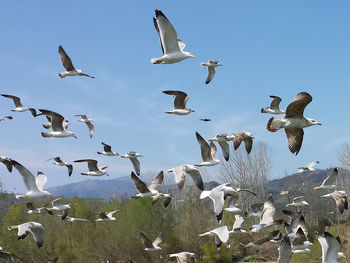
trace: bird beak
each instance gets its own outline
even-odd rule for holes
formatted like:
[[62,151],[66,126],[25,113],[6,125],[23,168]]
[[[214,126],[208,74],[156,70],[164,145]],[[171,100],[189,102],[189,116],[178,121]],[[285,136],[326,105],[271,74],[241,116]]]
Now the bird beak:
[[237,195],[239,192],[239,191],[235,189],[234,190],[234,191]]
[[195,58],[197,57],[193,55],[190,57]]

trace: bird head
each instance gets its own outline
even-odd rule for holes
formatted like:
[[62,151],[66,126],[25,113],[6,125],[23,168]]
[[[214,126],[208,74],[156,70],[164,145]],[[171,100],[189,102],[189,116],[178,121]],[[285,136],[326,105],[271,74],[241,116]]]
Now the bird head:
[[308,118],[307,120],[308,120],[311,125],[323,125],[321,123],[313,119]]

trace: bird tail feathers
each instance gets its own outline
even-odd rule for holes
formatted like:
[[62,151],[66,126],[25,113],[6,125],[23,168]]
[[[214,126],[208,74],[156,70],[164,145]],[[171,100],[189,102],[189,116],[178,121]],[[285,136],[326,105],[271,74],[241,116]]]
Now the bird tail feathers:
[[52,137],[52,135],[48,133],[42,132],[41,133],[42,137],[47,138]]

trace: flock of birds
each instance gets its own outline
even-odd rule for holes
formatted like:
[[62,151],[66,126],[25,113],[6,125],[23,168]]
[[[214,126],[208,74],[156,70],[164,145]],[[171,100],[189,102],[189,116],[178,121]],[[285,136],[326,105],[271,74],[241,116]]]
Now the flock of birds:
[[[222,184],[209,191],[205,190],[199,168],[203,166],[212,166],[224,163],[216,158],[217,148],[214,141],[220,146],[224,159],[229,162],[230,154],[230,148],[228,142],[232,140],[235,151],[244,142],[247,155],[252,151],[254,137],[252,133],[244,131],[238,131],[231,135],[219,134],[206,141],[198,132],[194,133],[200,147],[202,162],[194,165],[186,164],[172,168],[166,171],[175,175],[175,182],[180,190],[184,188],[186,174],[190,176],[197,187],[201,190],[200,199],[210,198],[213,202],[213,210],[219,225],[224,212],[235,214],[235,221],[231,230],[226,226],[221,226],[198,235],[202,237],[209,236],[214,237],[216,246],[219,250],[223,242],[229,248],[231,235],[249,233],[241,227],[244,222],[243,213],[247,217],[259,217],[259,223],[251,226],[248,232],[256,233],[264,229],[270,228],[275,229],[255,242],[240,245],[261,250],[264,243],[271,242],[279,243],[279,255],[277,263],[289,263],[293,253],[308,253],[312,244],[309,240],[308,231],[303,213],[303,207],[311,205],[301,196],[295,197],[292,203],[286,207],[296,207],[296,212],[286,210],[282,211],[288,219],[275,219],[276,208],[272,196],[268,196],[264,203],[259,203],[252,205],[250,211],[244,211],[238,207],[237,202],[240,192],[246,192],[256,196],[256,194],[248,189],[241,189],[229,183]],[[322,124],[315,120],[304,117],[304,109],[312,100],[311,95],[305,92],[300,92],[283,112],[279,107],[282,98],[275,96],[270,96],[272,100],[270,107],[261,109],[261,113],[274,114],[284,114],[282,119],[271,117],[267,123],[267,131],[275,132],[283,128],[286,134],[290,152],[297,155],[301,148],[304,134],[303,129],[310,126]],[[91,222],[87,219],[69,217],[70,204],[64,204],[60,198],[54,200],[43,207],[37,208],[31,200],[53,197],[50,193],[43,188],[47,181],[47,176],[39,170],[36,177],[20,163],[6,156],[0,156],[0,160],[11,173],[14,166],[22,177],[27,189],[25,194],[16,195],[16,198],[29,200],[26,204],[28,214],[37,214],[43,211],[60,216],[62,220],[73,222]],[[168,64],[177,63],[188,58],[196,58],[192,53],[184,51],[185,43],[178,39],[176,31],[162,11],[156,9],[153,21],[160,38],[163,56],[151,59],[152,64]],[[61,138],[72,137],[77,138],[73,132],[67,130],[70,122],[57,112],[39,108],[39,114],[35,108],[24,107],[18,97],[6,94],[1,94],[5,98],[12,99],[16,108],[10,111],[17,112],[30,111],[35,118],[44,114],[49,122],[42,126],[49,131],[41,132],[43,138]],[[159,192],[158,187],[163,183],[164,175],[162,170],[149,186],[139,178],[141,172],[139,158],[142,154],[131,151],[119,157],[131,159],[134,170],[131,174],[131,179],[139,193],[132,198],[152,198],[152,205],[160,199],[164,200],[164,207],[168,206],[172,198],[171,194]],[[323,198],[332,197],[335,201],[337,210],[342,214],[348,207],[347,192],[335,189],[338,171],[336,167],[316,190],[327,190],[328,194],[321,196]],[[345,256],[340,251],[340,237],[335,237],[325,230],[323,234],[316,233],[322,248],[322,263],[335,263],[340,258]],[[42,247],[44,240],[44,226],[37,222],[24,222],[26,223],[8,227],[9,230],[17,230],[18,239],[24,239],[30,232],[38,247]],[[186,107],[189,97],[184,91],[166,90],[165,94],[174,96],[174,108],[166,113],[177,115],[187,115],[195,111]],[[59,53],[65,72],[59,73],[59,77],[78,76],[93,77],[74,67],[72,61],[63,48],[59,46]],[[88,171],[80,174],[87,176],[99,176],[108,175],[106,170],[107,166],[98,167],[98,161],[93,159],[74,160],[75,163],[87,163]],[[145,247],[144,251],[156,251],[161,249],[160,245],[163,240],[162,233],[152,242],[144,233],[140,232],[140,237]],[[216,67],[222,66],[218,60],[211,60],[200,65],[208,67],[208,74],[205,83],[209,84],[213,79]],[[190,252],[181,252],[168,255],[176,258],[179,263],[194,262],[195,254]],[[98,214],[97,222],[115,221],[116,210]],[[73,171],[73,165],[63,161],[59,156],[48,160],[54,160],[53,165],[67,167],[69,177]],[[81,113],[79,121],[88,125],[90,138],[94,135],[93,120]],[[113,152],[111,146],[102,141],[103,151],[96,153],[107,156],[119,156],[118,152]],[[0,257],[7,262],[13,262],[15,256],[0,249]],[[315,171],[314,166],[319,162],[313,162],[306,166],[299,168],[299,172],[310,171]],[[13,116],[2,116],[0,121],[13,119]],[[274,228],[282,225],[286,229],[284,231]],[[205,118],[200,120],[207,122],[212,120]],[[288,194],[287,190],[280,194]],[[226,199],[228,206],[224,208]],[[57,262],[57,258],[49,262]]]

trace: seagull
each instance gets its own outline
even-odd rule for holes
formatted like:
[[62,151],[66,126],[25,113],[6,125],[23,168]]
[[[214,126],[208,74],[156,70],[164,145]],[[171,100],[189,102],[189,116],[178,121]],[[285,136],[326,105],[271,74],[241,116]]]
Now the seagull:
[[231,195],[228,201],[228,207],[223,209],[226,210],[224,211],[235,213],[240,213],[243,211],[240,208],[236,207],[237,203],[236,203],[238,200],[238,195]]
[[74,116],[79,116],[80,118],[80,119],[76,121],[78,122],[82,122],[86,123],[87,127],[88,125],[89,131],[90,138],[92,138],[94,133],[94,125],[92,124],[93,120],[91,118],[87,118],[87,116],[83,114],[84,115],[76,115]]
[[107,171],[104,170],[109,166],[98,167],[97,165],[98,161],[93,159],[83,159],[81,160],[76,160],[73,162],[87,162],[89,171],[85,173],[81,173],[81,175],[92,176],[100,176],[107,175],[108,177]]
[[45,206],[40,208],[35,208],[33,202],[28,202],[24,204],[27,206],[25,207],[29,210],[25,212],[27,213],[25,214],[37,214],[41,213],[42,210],[47,208]]
[[347,210],[349,206],[347,196],[345,191],[333,191],[335,192],[321,196],[322,197],[331,197],[335,200],[336,204],[337,207],[340,213],[343,214],[344,210]]
[[316,232],[316,234],[318,238],[319,243],[321,244],[322,250],[322,263],[335,263],[340,261],[337,261],[339,251],[341,247],[341,242],[339,236],[335,237],[328,232],[324,230],[324,237],[320,235],[320,234]]
[[169,257],[176,257],[177,261],[177,263],[195,263],[194,258],[197,256],[193,253],[189,252],[180,252],[178,253],[170,254]]
[[156,239],[152,242],[146,235],[141,232],[140,233],[140,237],[143,243],[146,248],[145,248],[142,250],[149,251],[156,251],[161,250],[161,247],[159,247],[159,244],[162,243],[163,239],[162,234],[161,232]]
[[233,140],[234,148],[236,151],[241,144],[243,140],[244,141],[245,147],[248,154],[250,154],[250,153],[252,149],[253,141],[254,137],[252,133],[243,131],[239,132],[235,132],[232,136],[226,136],[226,140],[229,141],[229,140]]
[[187,115],[194,111],[194,110],[186,108],[186,104],[189,98],[187,94],[185,92],[172,90],[167,90],[162,92],[165,94],[175,96],[174,103],[174,109],[165,113],[169,114],[180,115]]
[[216,159],[215,158],[217,152],[217,149],[214,143],[210,141],[210,145],[208,144],[198,132],[196,132],[196,137],[201,149],[201,153],[203,161],[203,162],[196,165],[194,165],[198,167],[205,166],[213,166],[218,164],[222,164],[224,163],[220,160]]
[[99,213],[99,215],[97,216],[101,217],[95,221],[97,222],[102,222],[111,221],[115,221],[116,219],[117,218],[113,217],[113,214],[117,212],[119,210],[113,210],[115,211],[111,211],[107,213],[108,212],[103,212]]
[[182,41],[178,39],[177,34],[174,28],[162,11],[156,9],[155,12],[156,17],[152,20],[160,38],[161,46],[163,52],[163,56],[158,58],[152,58],[151,61],[154,64],[170,64],[179,62],[187,58],[195,58],[195,56],[189,52],[184,51],[185,45]]
[[218,142],[222,151],[224,157],[227,162],[229,159],[229,146],[226,140],[227,134],[219,134],[214,137],[208,140],[208,141],[212,142],[214,141]]
[[273,218],[276,211],[275,205],[273,200],[272,195],[269,195],[267,199],[264,203],[264,205],[261,216],[260,217],[260,221],[258,225],[253,225],[250,229],[251,232],[256,233],[260,231],[261,229],[275,224],[274,218]]
[[204,118],[200,119],[201,121],[206,122],[213,121],[209,118]]
[[51,202],[52,206],[51,208],[46,208],[47,211],[52,213],[54,211],[63,211],[61,218],[63,220],[67,217],[69,209],[71,208],[71,205],[69,204],[62,204],[59,202],[63,199],[61,198],[57,198]]
[[115,152],[114,153],[111,149],[111,146],[102,142],[103,148],[104,146],[104,151],[102,152],[97,152],[97,154],[100,154],[108,156],[119,156],[119,153]]
[[292,245],[292,249],[293,253],[297,254],[304,253],[308,253],[311,251],[307,248],[311,245],[313,245],[307,238],[302,229],[303,228],[299,228],[296,233],[295,239],[293,241]]
[[251,247],[257,250],[261,250],[262,248],[262,244],[263,244],[271,240],[272,240],[279,234],[280,230],[275,230],[265,235],[260,239],[254,242],[251,242],[244,246],[247,247],[245,248]]
[[0,117],[0,121],[3,121],[7,119],[13,119],[13,117],[8,115],[6,116],[4,116]]
[[287,138],[290,152],[297,155],[300,150],[302,145],[304,132],[302,129],[314,125],[322,125],[315,120],[309,118],[305,118],[303,115],[305,107],[312,101],[312,96],[305,92],[301,92],[295,97],[293,102],[288,105],[285,113],[283,119],[270,118],[267,124],[267,130],[271,132],[275,132],[284,127]]
[[270,98],[272,99],[270,106],[266,108],[262,108],[261,111],[261,113],[280,114],[284,114],[285,112],[279,108],[279,105],[282,99],[281,98],[277,96],[272,96],[271,94]]
[[68,162],[63,162],[60,157],[57,157],[49,159],[46,161],[52,160],[52,159],[56,161],[52,163],[55,165],[60,166],[66,166],[68,168],[68,172],[69,178],[72,174],[73,168],[72,164],[66,163]]
[[55,112],[43,109],[39,109],[40,112],[45,115],[51,118],[51,122],[52,128],[51,126],[52,131],[50,132],[42,132],[41,135],[46,138],[51,137],[61,138],[68,137],[73,137],[77,139],[73,132],[67,131],[67,126],[68,128],[69,122],[65,121],[63,116]]
[[9,172],[12,172],[12,167],[13,169],[11,159],[5,156],[0,156],[0,162],[2,162],[6,167]]
[[299,169],[298,173],[302,173],[303,172],[308,171],[312,172],[316,170],[313,167],[317,164],[319,164],[319,161],[316,161],[309,163],[307,166],[303,167],[296,168]]
[[300,196],[298,197],[293,198],[293,202],[289,204],[285,205],[288,207],[300,207],[309,206],[311,205],[307,202],[301,199],[304,199],[304,196]]
[[60,44],[58,51],[63,65],[66,71],[58,74],[61,78],[63,78],[67,76],[84,76],[92,78],[94,78],[94,77],[87,74],[83,73],[81,69],[77,69],[74,67],[70,58],[65,51],[61,45]]
[[198,188],[203,192],[204,188],[202,178],[199,169],[192,165],[186,164],[184,165],[178,166],[167,170],[167,172],[171,172],[175,174],[175,181],[179,189],[182,190],[185,182],[185,174],[189,174],[195,183]]
[[202,61],[201,66],[207,66],[208,68],[208,76],[207,76],[205,84],[209,84],[213,78],[215,74],[215,67],[222,66],[224,66],[218,62],[220,61],[214,60],[209,60],[207,63],[203,62]]
[[283,238],[281,243],[279,247],[279,255],[277,263],[289,263],[292,257],[292,250],[290,241],[288,235],[285,235]]
[[338,173],[338,167],[334,168],[324,181],[322,182],[321,186],[315,187],[314,190],[333,190],[336,188],[336,185],[334,184],[336,181]]
[[66,221],[71,222],[79,222],[77,221],[86,222],[92,222],[87,219],[81,218],[77,218],[66,216]]
[[[23,106],[20,100],[20,98],[12,95],[2,94],[0,94],[2,96],[7,98],[12,99],[16,107],[17,108],[10,110],[14,112],[19,112],[30,111],[33,116],[36,117],[42,114],[38,114],[37,116],[36,110],[33,108],[28,108]],[[1,118],[12,119],[12,117],[10,116],[5,116]]]
[[141,157],[143,157],[144,156],[136,152],[132,151],[129,152],[126,152],[126,154],[119,156],[122,158],[129,158],[133,165],[135,171],[137,175],[140,175],[140,163],[138,159],[136,158]]
[[8,226],[8,230],[18,230],[18,240],[24,239],[29,233],[31,233],[38,247],[40,248],[43,246],[44,236],[43,225],[39,223],[35,222],[27,222],[25,223],[13,226]]
[[34,198],[32,199],[41,198],[45,198],[53,196],[47,191],[44,191],[43,188],[47,181],[47,176],[46,178],[45,174],[40,171],[38,171],[36,179],[30,171],[16,161],[15,160],[11,160],[12,164],[18,171],[21,175],[27,189],[27,193],[22,195],[16,195],[17,200],[18,199],[23,199]]
[[222,227],[218,227],[212,230],[199,235],[200,236],[211,236],[215,237],[215,241],[217,249],[220,249],[222,243],[224,243],[228,249],[229,247],[230,249],[229,235],[230,237],[229,232],[227,226],[220,226]]
[[165,197],[164,204],[166,208],[169,204],[171,199],[171,195],[167,194],[160,193],[156,188],[161,184],[162,184],[164,179],[164,175],[163,171],[161,171],[152,182],[149,186],[148,186],[141,180],[136,176],[134,172],[131,172],[131,177],[132,181],[139,192],[139,193],[136,194],[134,198],[138,198],[151,197],[152,199],[152,205],[158,201],[161,197]]
[[239,215],[235,215],[235,221],[233,225],[232,230],[231,229],[230,234],[243,233],[247,233],[247,231],[242,229],[242,225],[244,221],[243,217]]

